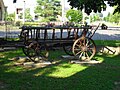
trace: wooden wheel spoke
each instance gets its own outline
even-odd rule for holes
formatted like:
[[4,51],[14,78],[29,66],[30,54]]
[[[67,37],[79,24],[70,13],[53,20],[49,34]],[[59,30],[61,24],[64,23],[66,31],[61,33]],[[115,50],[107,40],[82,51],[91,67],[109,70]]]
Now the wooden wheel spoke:
[[80,47],[81,45],[80,44],[76,44],[75,46]]
[[90,42],[87,38],[87,40],[86,45],[87,47]]
[[77,48],[73,50],[77,51],[82,50]]
[[90,59],[90,57],[87,52],[85,52],[88,59],[89,57]]
[[90,43],[88,46],[88,47],[93,46],[93,43]]
[[84,39],[83,44],[84,46],[86,43],[86,39]]
[[83,57],[86,57],[85,52],[83,52]]
[[83,51],[79,56],[79,58],[81,58],[83,54]]
[[94,48],[88,48],[88,50],[94,50]]
[[93,54],[93,51],[91,50],[86,51],[89,52],[91,54]]
[[83,40],[80,40],[78,41],[80,46],[81,46],[85,45],[83,44]]
[[81,44],[81,40],[78,40],[78,43]]
[[82,51],[80,51],[76,53],[76,55],[80,54]]

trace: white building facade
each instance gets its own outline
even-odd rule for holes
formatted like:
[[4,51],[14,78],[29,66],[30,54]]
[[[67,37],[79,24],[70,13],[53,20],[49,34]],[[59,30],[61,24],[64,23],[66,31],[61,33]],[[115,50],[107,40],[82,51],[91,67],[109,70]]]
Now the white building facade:
[[4,21],[5,19],[5,13],[7,8],[5,6],[3,0],[0,0],[0,21]]

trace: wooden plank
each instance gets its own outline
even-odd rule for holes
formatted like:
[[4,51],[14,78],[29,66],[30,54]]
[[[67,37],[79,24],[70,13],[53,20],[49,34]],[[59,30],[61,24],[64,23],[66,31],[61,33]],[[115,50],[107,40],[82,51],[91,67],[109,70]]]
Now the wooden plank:
[[45,29],[44,34],[44,40],[48,39],[47,38],[47,29]]
[[53,29],[52,38],[54,41],[55,37],[55,29]]
[[63,29],[60,29],[60,39],[62,39],[63,31]]

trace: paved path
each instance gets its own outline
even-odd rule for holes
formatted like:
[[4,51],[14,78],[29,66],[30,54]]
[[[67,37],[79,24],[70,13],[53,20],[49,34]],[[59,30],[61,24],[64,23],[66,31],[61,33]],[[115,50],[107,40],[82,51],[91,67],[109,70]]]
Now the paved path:
[[[120,40],[120,28],[118,29],[112,29],[104,30],[98,29],[92,38],[92,39],[97,40]],[[20,30],[15,30],[6,34],[8,35],[6,36],[11,37],[18,37],[19,34],[20,36]],[[6,35],[5,31],[1,31],[0,29],[0,37],[5,37]],[[67,33],[62,34],[65,36],[66,34]]]
[[116,30],[110,30],[112,29],[104,30],[99,30],[101,29],[97,30],[94,36],[93,37],[94,40],[120,40],[120,29]]

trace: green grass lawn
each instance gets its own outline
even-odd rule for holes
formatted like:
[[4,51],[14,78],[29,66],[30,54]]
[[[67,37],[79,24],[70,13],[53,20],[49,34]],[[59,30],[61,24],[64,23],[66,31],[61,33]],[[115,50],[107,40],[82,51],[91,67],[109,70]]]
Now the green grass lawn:
[[109,46],[120,46],[120,40],[94,40],[96,45],[100,45]]
[[[105,55],[98,53],[94,58],[94,59],[102,61],[102,63],[93,65],[88,65],[72,64],[68,62],[68,60],[60,58],[61,55],[66,54],[62,51],[51,51],[50,55],[50,59],[59,60],[61,61],[57,64],[52,65],[42,68],[25,68],[22,66],[16,66],[14,65],[14,61],[10,61],[9,59],[17,56],[24,56],[21,49],[19,49],[14,51],[0,52],[0,90],[118,90],[116,89],[119,88],[120,84],[120,55]],[[119,84],[114,84],[117,83]]]

